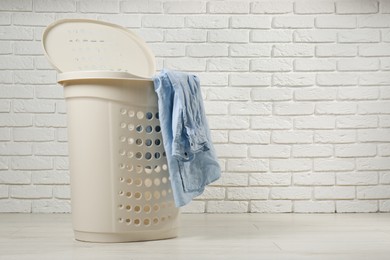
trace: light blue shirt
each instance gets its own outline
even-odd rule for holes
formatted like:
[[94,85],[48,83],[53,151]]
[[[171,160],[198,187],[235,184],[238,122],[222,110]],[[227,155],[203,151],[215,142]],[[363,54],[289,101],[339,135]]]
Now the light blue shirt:
[[154,87],[158,97],[158,102],[159,116],[164,147],[166,152],[173,194],[176,206],[179,207],[183,206],[190,202],[193,198],[203,193],[205,186],[217,180],[221,176],[221,171],[211,139],[210,133],[204,109],[199,80],[197,76],[181,72],[173,71],[165,69],[153,78],[154,82]]

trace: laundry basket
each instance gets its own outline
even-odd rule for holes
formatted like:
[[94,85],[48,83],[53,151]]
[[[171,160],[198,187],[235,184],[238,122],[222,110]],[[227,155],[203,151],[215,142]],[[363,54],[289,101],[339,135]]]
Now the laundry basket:
[[179,209],[175,207],[160,127],[157,100],[151,77],[155,70],[154,58],[144,42],[131,32],[115,25],[99,21],[79,19],[64,19],[56,22],[46,28],[43,38],[44,49],[49,60],[60,73],[57,81],[63,86],[67,109],[69,150],[71,183],[71,199],[73,226],[76,240],[99,242],[116,242],[137,241],[170,238],[177,236]]

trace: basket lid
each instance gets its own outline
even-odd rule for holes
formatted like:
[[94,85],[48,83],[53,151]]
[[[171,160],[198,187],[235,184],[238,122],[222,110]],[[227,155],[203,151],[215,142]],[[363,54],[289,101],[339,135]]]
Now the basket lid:
[[51,24],[44,30],[42,44],[49,62],[60,72],[100,70],[126,72],[135,77],[151,78],[154,73],[156,68],[154,55],[143,40],[134,33],[118,25],[100,21],[87,19],[62,19]]

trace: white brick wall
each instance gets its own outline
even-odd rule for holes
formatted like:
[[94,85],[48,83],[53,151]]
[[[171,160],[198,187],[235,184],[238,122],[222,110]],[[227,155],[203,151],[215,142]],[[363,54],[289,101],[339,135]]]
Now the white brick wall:
[[70,212],[70,195],[66,119],[66,107],[61,86],[56,84],[56,74],[43,55],[41,35],[46,25],[60,18],[93,18],[116,23],[134,30],[146,40],[156,56],[159,70],[164,67],[193,72],[201,78],[207,113],[213,137],[223,171],[221,179],[207,188],[203,194],[183,209],[184,212],[236,213],[249,212],[390,212],[390,3],[386,0],[283,0],[279,1],[261,0],[201,0],[181,1],[159,0],[154,1],[134,0],[64,0],[60,1],[38,0],[0,0],[0,212]]

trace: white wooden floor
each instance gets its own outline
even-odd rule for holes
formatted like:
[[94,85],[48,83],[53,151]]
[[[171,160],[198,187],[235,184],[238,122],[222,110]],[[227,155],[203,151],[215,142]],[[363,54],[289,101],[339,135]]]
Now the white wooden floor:
[[229,214],[181,214],[181,230],[178,238],[158,241],[107,244],[79,242],[74,240],[70,214],[0,214],[0,259],[117,259],[268,259],[349,259],[353,260],[360,259],[376,260],[381,259],[390,259],[390,214],[384,214]]

